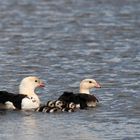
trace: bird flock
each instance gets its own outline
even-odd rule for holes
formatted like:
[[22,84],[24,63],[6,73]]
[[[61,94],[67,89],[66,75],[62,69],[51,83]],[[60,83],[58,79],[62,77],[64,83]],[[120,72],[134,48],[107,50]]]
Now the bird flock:
[[45,85],[43,81],[37,77],[33,76],[28,76],[30,77],[26,77],[20,82],[19,89],[19,93],[17,94],[1,90],[0,93],[0,109],[25,110],[32,110],[36,112],[43,112],[47,113],[58,112],[74,112],[78,109],[86,109],[89,107],[96,107],[99,101],[93,94],[90,94],[90,89],[95,88],[99,88],[101,87],[99,83],[93,79],[85,79],[81,81],[80,86],[79,93],[75,93],[67,91],[66,91],[60,96],[55,99],[57,100],[50,100],[45,103],[41,103],[41,102],[35,91],[38,88],[43,88]]

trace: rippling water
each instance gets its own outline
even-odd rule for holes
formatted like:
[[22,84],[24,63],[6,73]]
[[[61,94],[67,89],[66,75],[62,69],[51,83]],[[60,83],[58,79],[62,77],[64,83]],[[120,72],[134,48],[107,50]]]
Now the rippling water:
[[18,92],[18,86],[21,79],[26,76],[31,75],[36,75],[43,79],[46,83],[46,88],[40,92],[39,96],[43,102],[50,99],[54,99],[61,95],[64,90],[68,90],[78,92],[80,81],[85,78],[94,78],[101,83],[102,89],[92,91],[100,99],[100,104],[96,109],[82,110],[72,113],[45,114],[41,113],[10,111],[0,111],[0,139],[6,140],[7,139],[13,140],[17,139],[24,140],[61,140],[65,139],[72,140],[121,140],[140,140],[140,98],[139,94],[140,88],[140,0],[118,0],[114,1],[108,0],[52,0],[4,0],[0,0],[0,78],[1,82],[0,87],[1,90],[7,90],[13,92]]

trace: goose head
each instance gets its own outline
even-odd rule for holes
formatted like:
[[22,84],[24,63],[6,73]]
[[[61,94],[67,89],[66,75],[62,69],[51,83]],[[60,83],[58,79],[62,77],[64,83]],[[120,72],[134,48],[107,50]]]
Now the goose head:
[[93,79],[85,79],[81,81],[80,86],[80,93],[83,93],[90,94],[89,90],[93,88],[101,88],[100,84],[96,81]]
[[21,82],[19,86],[19,94],[30,95],[35,94],[36,87],[37,88],[44,87],[45,86],[42,80],[37,77],[33,76],[28,76],[30,77],[25,77]]

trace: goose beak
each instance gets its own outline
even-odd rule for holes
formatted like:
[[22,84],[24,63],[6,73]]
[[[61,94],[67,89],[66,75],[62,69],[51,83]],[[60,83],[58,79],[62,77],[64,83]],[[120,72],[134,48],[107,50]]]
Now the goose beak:
[[43,83],[40,83],[39,87],[45,87],[45,83],[41,82]]
[[98,83],[96,83],[95,88],[101,88],[101,85]]

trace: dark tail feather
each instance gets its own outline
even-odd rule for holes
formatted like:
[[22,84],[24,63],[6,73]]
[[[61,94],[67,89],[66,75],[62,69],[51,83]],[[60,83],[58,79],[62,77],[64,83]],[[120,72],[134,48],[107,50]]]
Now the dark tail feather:
[[0,91],[0,103],[4,103],[3,104],[8,101],[11,101],[12,103],[12,97],[13,99],[14,95],[15,94],[9,93],[6,91]]

